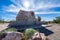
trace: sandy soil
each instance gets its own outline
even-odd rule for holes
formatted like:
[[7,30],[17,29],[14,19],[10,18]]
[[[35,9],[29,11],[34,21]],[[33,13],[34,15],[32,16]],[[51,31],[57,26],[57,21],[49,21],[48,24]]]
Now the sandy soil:
[[60,40],[60,24],[51,24],[51,26],[49,27],[45,27],[48,29],[52,31],[53,32],[55,32],[47,37],[51,40]]
[[[47,25],[43,25],[45,28],[53,32],[53,33],[47,36],[50,40],[60,40],[60,24],[49,24]],[[7,28],[7,27],[9,23],[4,23],[6,24],[0,24],[0,31],[1,31]]]
[[7,28],[7,27],[9,23],[3,23],[5,24],[0,24],[0,31],[1,31]]

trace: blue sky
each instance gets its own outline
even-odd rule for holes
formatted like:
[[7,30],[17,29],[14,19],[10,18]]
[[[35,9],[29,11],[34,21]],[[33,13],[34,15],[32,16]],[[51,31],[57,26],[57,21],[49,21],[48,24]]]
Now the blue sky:
[[60,16],[60,0],[0,0],[0,15],[3,19],[7,21],[14,20],[16,17],[19,11],[20,10],[33,11],[35,12],[35,16],[40,16],[42,19],[43,20],[47,21],[55,19],[55,17]]

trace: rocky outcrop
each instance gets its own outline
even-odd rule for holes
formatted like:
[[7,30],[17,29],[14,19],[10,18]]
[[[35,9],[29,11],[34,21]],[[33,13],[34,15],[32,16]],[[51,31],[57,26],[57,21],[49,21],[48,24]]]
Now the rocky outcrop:
[[32,34],[32,37],[27,40],[48,40],[48,38],[42,33],[36,32],[36,34],[35,32],[33,36]]
[[32,35],[32,40],[46,40],[46,36],[42,33],[37,32],[35,33],[34,33],[33,37]]
[[[26,35],[21,34],[23,33],[17,32],[8,32],[6,36],[3,38],[1,39],[4,40],[26,40],[25,35],[26,37]],[[27,40],[48,40],[47,37],[42,33],[36,32],[28,39]]]
[[6,36],[4,36],[6,37],[1,40],[22,40],[23,38],[23,34],[19,32],[8,32]]

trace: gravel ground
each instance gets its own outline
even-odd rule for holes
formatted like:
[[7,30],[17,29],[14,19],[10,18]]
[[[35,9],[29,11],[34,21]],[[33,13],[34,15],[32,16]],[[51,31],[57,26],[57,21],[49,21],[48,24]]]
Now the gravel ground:
[[52,40],[60,40],[60,24],[51,24],[51,26],[49,27],[45,27],[48,29],[52,31],[53,32],[55,32],[53,34],[49,35],[48,36],[49,39]]
[[[47,25],[43,25],[45,28],[53,32],[55,32],[47,36],[50,40],[60,40],[60,24],[49,24]],[[0,31],[1,31],[7,28],[8,24],[9,23],[4,23],[6,24],[0,24]]]
[[9,23],[3,23],[5,24],[0,24],[0,31],[1,31],[7,28],[7,27]]

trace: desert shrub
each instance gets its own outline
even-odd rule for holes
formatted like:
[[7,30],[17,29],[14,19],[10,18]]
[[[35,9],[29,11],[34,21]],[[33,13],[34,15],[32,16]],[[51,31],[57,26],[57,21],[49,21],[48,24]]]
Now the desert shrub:
[[0,40],[6,36],[7,34],[3,32],[0,32]]
[[3,30],[3,32],[17,32],[17,29],[15,28],[10,28]]
[[41,21],[41,17],[38,16],[38,21]]
[[5,32],[3,33],[10,32],[17,32],[17,29],[15,28],[8,28],[6,29],[1,31],[1,33]]
[[25,36],[27,40],[29,38],[37,31],[31,28],[25,30]]
[[0,31],[0,40],[6,36],[6,32],[17,32],[17,29],[13,28],[10,28]]
[[53,21],[53,23],[59,23],[60,25],[60,16],[56,17]]
[[3,32],[0,32],[0,36],[3,35]]

